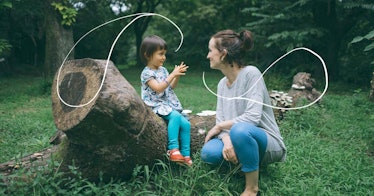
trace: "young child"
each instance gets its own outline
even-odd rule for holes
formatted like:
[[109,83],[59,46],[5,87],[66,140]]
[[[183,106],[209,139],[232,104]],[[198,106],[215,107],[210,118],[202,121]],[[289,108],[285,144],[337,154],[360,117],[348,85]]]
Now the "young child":
[[[167,153],[171,161],[185,164],[191,167],[192,163],[190,155],[190,123],[181,113],[183,109],[179,100],[173,90],[177,86],[180,76],[184,75],[187,70],[188,66],[183,63],[175,67],[171,75],[163,65],[166,59],[167,44],[163,39],[155,35],[151,35],[144,38],[141,44],[140,51],[140,57],[142,61],[146,65],[141,74],[141,96],[146,105],[150,106],[154,112],[168,122],[168,149]],[[180,136],[181,145],[179,147],[179,140],[178,136]]]

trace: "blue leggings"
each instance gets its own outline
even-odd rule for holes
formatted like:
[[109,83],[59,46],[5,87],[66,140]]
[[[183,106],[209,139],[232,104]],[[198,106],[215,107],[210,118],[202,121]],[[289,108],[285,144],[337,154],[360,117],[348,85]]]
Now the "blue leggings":
[[[265,132],[260,128],[245,122],[241,122],[233,125],[230,131],[230,137],[236,154],[239,161],[242,165],[241,171],[245,172],[249,172],[254,171],[259,169],[259,165],[265,153],[267,144],[267,136]],[[214,138],[205,143],[201,151],[201,157],[204,162],[214,165],[219,165],[224,161],[222,153],[223,147],[223,143],[220,139]]]
[[174,110],[171,113],[165,116],[161,116],[163,119],[168,121],[168,148],[169,150],[174,149],[179,149],[179,141],[178,139],[180,135],[181,142],[181,146],[180,151],[183,156],[190,156],[190,123],[183,115],[178,112]]

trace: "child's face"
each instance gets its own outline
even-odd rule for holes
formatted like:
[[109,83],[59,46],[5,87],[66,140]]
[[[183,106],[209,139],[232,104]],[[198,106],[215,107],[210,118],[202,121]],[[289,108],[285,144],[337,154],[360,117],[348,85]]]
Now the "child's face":
[[155,68],[156,69],[161,66],[162,66],[166,59],[166,50],[162,49],[163,50],[158,50],[152,54],[152,55],[148,60],[148,61],[147,65],[151,67],[151,68]]

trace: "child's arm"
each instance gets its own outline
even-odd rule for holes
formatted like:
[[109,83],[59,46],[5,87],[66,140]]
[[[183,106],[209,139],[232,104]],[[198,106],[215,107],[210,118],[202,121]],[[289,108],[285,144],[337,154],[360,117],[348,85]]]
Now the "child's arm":
[[165,81],[158,82],[157,80],[153,79],[149,80],[147,83],[147,85],[153,90],[157,92],[155,93],[160,93],[164,91],[170,84],[171,88],[175,88],[179,80],[179,78],[181,75],[185,75],[185,73],[187,70],[188,66],[186,65],[182,62],[179,66],[175,66],[175,67],[172,73],[167,77]]

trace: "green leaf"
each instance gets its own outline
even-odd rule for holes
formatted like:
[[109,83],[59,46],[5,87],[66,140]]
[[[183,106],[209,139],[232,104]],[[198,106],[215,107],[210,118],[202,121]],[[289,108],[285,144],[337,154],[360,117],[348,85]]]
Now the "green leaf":
[[368,34],[364,36],[366,39],[370,39],[374,38],[374,30],[372,30],[372,31],[368,33]]
[[263,18],[269,18],[270,16],[265,14],[257,13],[252,13],[252,16]]
[[370,50],[374,49],[374,42],[365,47],[364,51],[366,52]]
[[295,48],[293,44],[291,43],[289,44],[288,45],[286,50],[287,52],[290,51]]
[[374,30],[373,30],[364,36],[358,36],[353,39],[350,43],[351,44],[359,42],[365,39],[371,40],[370,39],[374,38]]
[[10,2],[2,2],[0,5],[2,7],[12,8],[12,3]]
[[241,11],[244,12],[254,12],[260,10],[259,8],[255,7],[248,7],[250,8],[245,8]]
[[359,42],[363,40],[365,38],[361,36],[358,36],[356,37],[350,42],[351,44]]

